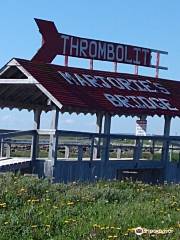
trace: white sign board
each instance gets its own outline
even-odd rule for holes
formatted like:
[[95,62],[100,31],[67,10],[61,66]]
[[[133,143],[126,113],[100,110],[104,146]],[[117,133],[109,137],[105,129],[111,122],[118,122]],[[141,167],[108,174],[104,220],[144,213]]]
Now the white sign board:
[[146,136],[147,124],[147,120],[137,120],[136,123],[136,135],[139,136]]

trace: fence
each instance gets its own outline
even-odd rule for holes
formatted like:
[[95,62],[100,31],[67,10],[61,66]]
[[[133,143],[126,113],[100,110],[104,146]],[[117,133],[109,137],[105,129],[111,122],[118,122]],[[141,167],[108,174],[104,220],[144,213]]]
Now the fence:
[[[33,131],[16,131],[5,133],[0,133],[1,149],[1,155],[0,168],[3,165],[14,165],[18,159],[24,159],[29,162],[33,160],[33,150],[36,147],[34,163],[34,168],[40,175],[51,176],[55,176],[62,181],[68,177],[65,176],[70,175],[67,179],[76,180],[79,178],[86,179],[86,177],[90,178],[100,177],[104,174],[110,178],[118,177],[118,171],[123,170],[126,172],[130,170],[145,169],[166,169],[166,175],[171,174],[166,165],[170,163],[177,169],[179,175],[180,155],[180,137],[176,136],[165,137],[163,136],[140,136],[120,134],[109,134],[111,135],[84,132],[66,131],[61,130],[53,131],[41,130]],[[51,153],[52,147],[52,137],[56,138],[56,142],[53,154]],[[36,146],[33,143],[36,136]],[[52,162],[52,156],[54,156],[54,160]]]

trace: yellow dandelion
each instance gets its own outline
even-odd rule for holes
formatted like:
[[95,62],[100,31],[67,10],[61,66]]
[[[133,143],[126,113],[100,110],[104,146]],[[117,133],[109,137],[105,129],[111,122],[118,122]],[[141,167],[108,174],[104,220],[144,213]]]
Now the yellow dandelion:
[[18,191],[21,192],[25,192],[27,190],[24,188],[22,188]]
[[31,227],[33,228],[37,228],[37,225],[32,225]]
[[118,237],[117,235],[110,235],[109,234],[108,239],[114,239]]
[[7,207],[6,206],[6,203],[0,203],[0,207],[3,208]]
[[39,202],[39,199],[32,199],[31,201],[32,203]]
[[106,228],[104,227],[99,228],[102,230],[103,230]]

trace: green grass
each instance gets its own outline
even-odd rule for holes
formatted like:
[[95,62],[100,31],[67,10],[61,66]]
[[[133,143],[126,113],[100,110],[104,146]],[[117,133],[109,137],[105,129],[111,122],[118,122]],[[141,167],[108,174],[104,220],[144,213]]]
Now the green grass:
[[[119,239],[123,240],[146,239],[165,239],[178,240],[180,235],[180,227],[179,223],[180,219],[180,185],[164,185],[154,186],[141,183],[140,182],[134,183],[130,181],[116,181],[98,182],[91,184],[82,184],[78,183],[66,184],[52,184],[47,180],[41,180],[31,177],[16,176],[12,174],[0,175],[0,240],[47,240],[90,240]],[[167,230],[173,229],[173,232],[165,235],[155,234],[144,234],[139,237],[135,234],[133,229],[140,226],[152,230]]]

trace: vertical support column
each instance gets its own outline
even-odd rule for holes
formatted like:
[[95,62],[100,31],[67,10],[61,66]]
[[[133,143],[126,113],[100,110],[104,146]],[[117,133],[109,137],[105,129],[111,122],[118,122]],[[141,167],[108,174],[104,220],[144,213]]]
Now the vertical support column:
[[90,70],[93,70],[93,59],[90,59]]
[[159,68],[160,58],[160,54],[161,53],[157,52],[156,61],[156,73],[155,77],[158,78],[159,76]]
[[68,67],[68,57],[69,56],[65,55],[64,63],[65,67]]
[[35,131],[35,132],[32,139],[31,154],[32,164],[32,168],[34,167],[36,159],[37,159],[39,150],[38,148],[39,138],[37,131],[39,128],[40,130],[40,123],[41,111],[40,109],[36,109],[35,111],[34,109],[34,121],[33,128]]
[[[103,116],[100,112],[99,114],[96,114],[97,119],[96,122],[96,133],[101,134],[102,132],[102,126]],[[93,158],[100,158],[100,150],[101,138],[99,137],[94,139],[95,141],[95,143],[97,147],[94,149],[93,154]]]
[[58,107],[54,107],[52,111],[52,116],[51,127],[52,133],[50,134],[49,147],[49,160],[51,160],[51,165],[50,163],[51,169],[51,176],[55,175],[54,174],[54,170],[57,159],[57,152],[58,142],[58,138],[57,131],[56,131],[58,128],[59,111],[57,108]]
[[168,139],[164,140],[163,145],[162,157],[162,161],[164,169],[164,177],[163,175],[164,180],[167,180],[168,169],[169,159],[169,142],[168,138],[170,134],[171,117],[169,116],[165,116],[164,119],[165,117],[164,130],[164,137]]
[[10,158],[11,152],[11,144],[10,143],[6,143],[6,158]]
[[138,75],[138,65],[135,65],[135,75]]
[[4,143],[4,142],[3,138],[1,138],[1,149],[0,156],[2,159],[3,155]]
[[101,159],[102,163],[101,176],[103,178],[105,177],[106,178],[108,174],[106,173],[108,173],[108,169],[107,164],[109,160],[109,153],[110,137],[111,121],[111,115],[107,113],[105,114],[104,125],[104,134],[108,135],[103,139],[103,150]]
[[106,114],[105,116],[104,125],[104,134],[108,135],[107,136],[104,140],[103,142],[104,154],[102,155],[105,155],[104,161],[108,161],[109,159],[109,151],[110,137],[111,121],[111,116],[110,114]]
[[114,62],[114,72],[117,72],[117,62]]
[[69,157],[70,151],[70,147],[69,146],[65,146],[65,157],[64,155],[65,159],[68,159]]
[[[135,167],[137,167],[138,163],[138,162],[141,158],[142,157],[143,145],[143,140],[140,139],[140,137],[137,137],[136,141],[135,142],[135,148],[134,153],[133,160],[135,163]],[[141,130],[139,133],[136,133],[137,136],[142,136],[146,136],[146,132],[147,128],[146,130],[147,126],[146,127],[147,116],[145,115],[141,115],[139,120],[141,121],[145,121],[143,125],[142,123]]]

